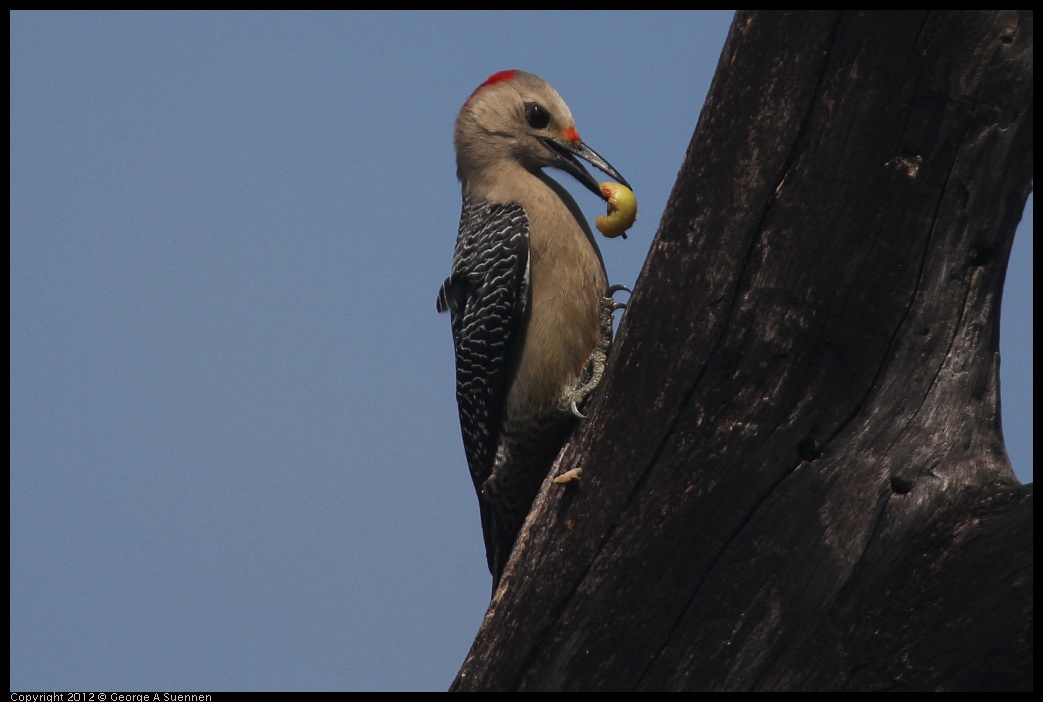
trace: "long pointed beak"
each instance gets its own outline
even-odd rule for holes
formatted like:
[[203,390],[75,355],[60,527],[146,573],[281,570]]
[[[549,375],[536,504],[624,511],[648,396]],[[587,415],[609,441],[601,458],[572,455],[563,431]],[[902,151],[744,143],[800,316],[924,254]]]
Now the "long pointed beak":
[[598,183],[577,159],[581,158],[630,189],[630,186],[620,173],[596,152],[581,141],[573,142],[547,138],[543,142],[560,156],[557,166],[572,175],[580,182],[599,197],[605,199]]

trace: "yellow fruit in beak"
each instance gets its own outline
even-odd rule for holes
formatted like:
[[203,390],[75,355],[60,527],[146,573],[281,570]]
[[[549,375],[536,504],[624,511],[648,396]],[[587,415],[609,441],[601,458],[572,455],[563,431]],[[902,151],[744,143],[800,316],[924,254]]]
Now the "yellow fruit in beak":
[[599,184],[602,193],[608,203],[607,216],[597,216],[595,223],[597,228],[605,237],[612,238],[622,236],[626,238],[625,231],[632,226],[638,216],[636,199],[633,192],[624,185],[613,182],[604,182]]

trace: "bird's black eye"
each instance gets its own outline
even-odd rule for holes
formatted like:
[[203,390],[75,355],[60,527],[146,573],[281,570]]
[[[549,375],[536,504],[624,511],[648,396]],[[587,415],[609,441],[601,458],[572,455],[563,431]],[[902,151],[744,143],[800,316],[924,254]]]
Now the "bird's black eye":
[[532,127],[536,129],[544,129],[549,125],[550,117],[548,111],[539,104],[530,102],[525,104],[524,108],[526,121]]

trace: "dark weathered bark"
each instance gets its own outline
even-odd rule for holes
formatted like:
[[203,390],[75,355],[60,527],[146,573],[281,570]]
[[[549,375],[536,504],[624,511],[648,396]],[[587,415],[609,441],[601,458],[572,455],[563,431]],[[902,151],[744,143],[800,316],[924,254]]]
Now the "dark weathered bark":
[[998,330],[1002,285],[1013,236],[1032,182],[1032,13],[999,12],[739,13],[660,229],[624,317],[606,380],[557,466],[585,469],[579,483],[545,485],[454,689],[1032,689],[1032,486],[1019,486],[1005,453],[999,419]]

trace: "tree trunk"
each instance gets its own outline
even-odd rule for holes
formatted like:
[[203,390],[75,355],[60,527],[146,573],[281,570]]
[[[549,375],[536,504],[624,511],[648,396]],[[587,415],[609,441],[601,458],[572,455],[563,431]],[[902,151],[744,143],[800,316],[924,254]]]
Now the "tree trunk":
[[606,378],[552,474],[582,466],[582,479],[562,485],[546,480],[454,690],[939,690],[1032,688],[1032,486],[1018,484],[1006,456],[999,417],[999,307],[1010,246],[1032,183],[1032,11],[844,12],[738,12],[686,159],[619,332]]

